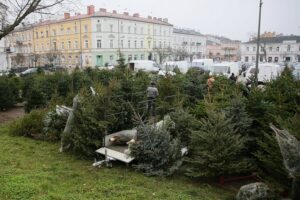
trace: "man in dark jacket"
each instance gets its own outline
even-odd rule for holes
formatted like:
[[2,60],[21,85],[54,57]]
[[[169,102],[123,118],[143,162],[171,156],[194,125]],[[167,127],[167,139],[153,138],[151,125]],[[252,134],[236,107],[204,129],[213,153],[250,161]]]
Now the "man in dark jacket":
[[154,82],[151,82],[151,84],[147,89],[148,108],[148,114],[149,114],[153,116],[157,115],[156,114],[155,110],[156,108],[156,99],[159,94],[155,84]]

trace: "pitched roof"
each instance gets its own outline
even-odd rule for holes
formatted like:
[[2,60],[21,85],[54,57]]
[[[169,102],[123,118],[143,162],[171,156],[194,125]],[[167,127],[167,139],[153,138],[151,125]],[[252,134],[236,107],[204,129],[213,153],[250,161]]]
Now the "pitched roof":
[[140,16],[136,17],[128,15],[118,13],[114,13],[98,11],[93,14],[92,17],[107,17],[119,19],[128,20],[143,22],[150,23],[159,24],[161,25],[172,26],[174,26],[166,21],[161,20],[157,19],[149,18],[145,18]]
[[[292,35],[290,36],[280,36],[272,37],[262,38],[259,40],[263,43],[283,43],[283,41],[297,41],[295,42],[300,43],[300,36],[296,36]],[[250,44],[257,43],[257,39],[244,43],[246,44]]]
[[173,33],[182,34],[194,35],[199,36],[205,36],[199,32],[198,32],[194,30],[182,29],[174,28],[173,31]]

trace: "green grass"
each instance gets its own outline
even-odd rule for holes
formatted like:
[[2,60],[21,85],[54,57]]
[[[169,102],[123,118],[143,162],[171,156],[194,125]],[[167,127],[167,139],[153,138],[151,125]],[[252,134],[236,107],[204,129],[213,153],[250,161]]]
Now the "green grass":
[[27,199],[42,200],[51,199],[64,199],[69,200],[76,199],[107,199],[112,200],[116,199],[125,200],[138,199],[136,200],[158,199],[183,200],[194,199],[209,200],[228,199],[232,194],[229,192],[206,184],[194,183],[183,177],[163,179],[163,178],[148,177],[122,165],[115,166],[111,169],[105,168],[95,168],[91,167],[92,161],[81,160],[70,154],[62,154],[58,152],[59,145],[30,139],[21,137],[12,137],[7,134],[7,126],[3,125],[0,128],[0,200]]

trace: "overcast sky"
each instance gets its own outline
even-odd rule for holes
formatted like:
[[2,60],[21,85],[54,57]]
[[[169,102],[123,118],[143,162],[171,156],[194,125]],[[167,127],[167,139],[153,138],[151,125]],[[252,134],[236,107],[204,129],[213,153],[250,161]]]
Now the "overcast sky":
[[[137,12],[144,16],[150,15],[169,19],[169,22],[178,27],[192,28],[198,30],[204,34],[211,34],[227,36],[232,39],[247,41],[251,33],[257,33],[258,15],[258,10],[259,0],[174,0],[81,0],[82,6],[82,12],[86,12],[85,6],[90,4],[95,5],[97,10],[101,7],[106,8],[110,11],[114,9],[120,12],[128,11],[132,14]],[[274,31],[279,33],[288,34],[300,35],[300,0],[263,0],[262,21],[262,31]]]

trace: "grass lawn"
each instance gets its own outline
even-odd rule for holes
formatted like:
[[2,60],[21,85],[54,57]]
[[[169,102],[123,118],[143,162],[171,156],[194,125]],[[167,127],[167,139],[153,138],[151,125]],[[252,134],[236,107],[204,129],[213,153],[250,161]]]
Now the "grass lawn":
[[30,139],[21,137],[12,137],[7,135],[7,126],[0,125],[0,200],[27,199],[42,200],[51,199],[64,199],[69,200],[76,199],[107,199],[112,200],[116,199],[127,200],[135,199],[139,200],[156,199],[168,199],[173,200],[180,199],[184,200],[189,199],[214,200],[222,199],[228,199],[233,193],[205,184],[194,183],[184,178],[168,178],[168,179],[149,177],[145,177],[144,175],[122,165],[114,166],[112,169],[104,168],[99,169],[91,167],[92,161],[81,160],[69,154],[62,154],[58,152],[59,145]]

